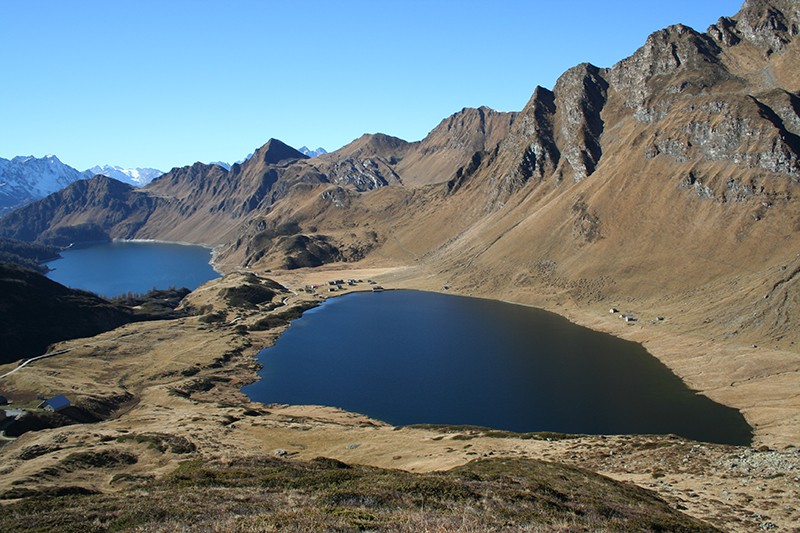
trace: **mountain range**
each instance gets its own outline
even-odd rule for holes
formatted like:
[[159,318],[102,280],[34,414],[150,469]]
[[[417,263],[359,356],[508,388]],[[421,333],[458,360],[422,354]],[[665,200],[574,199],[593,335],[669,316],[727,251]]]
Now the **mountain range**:
[[10,211],[17,207],[44,197],[65,187],[76,180],[86,178],[85,174],[63,163],[54,154],[41,158],[18,156],[9,160],[0,158],[0,214]]
[[[32,202],[64,188],[78,179],[88,179],[96,175],[103,175],[137,187],[146,185],[156,178],[164,174],[161,170],[150,168],[127,168],[111,165],[97,165],[81,172],[63,163],[54,155],[48,155],[43,158],[37,158],[33,156],[18,156],[9,160],[0,158],[0,216],[18,207]],[[312,150],[304,146],[299,151],[309,157],[314,157],[327,153],[322,147]],[[230,170],[231,164],[223,162],[212,163]]]
[[199,163],[172,170],[139,189],[102,176],[82,181],[0,219],[0,237],[55,243],[87,235],[213,243],[220,247],[217,259],[223,267],[299,268],[334,262],[403,265],[429,272],[466,292],[515,297],[519,300],[567,299],[579,305],[630,300],[655,309],[663,302],[683,301],[719,337],[761,340],[783,346],[800,339],[798,284],[800,237],[800,79],[797,74],[799,7],[789,0],[748,0],[736,17],[722,18],[703,33],[679,24],[651,34],[639,51],[608,69],[582,63],[566,71],[551,90],[539,86],[519,114],[468,107],[445,119],[419,143],[381,134],[367,134],[337,151],[312,158],[273,138],[246,160],[227,168]]
[[96,175],[104,175],[135,186],[143,186],[164,173],[163,171],[151,168],[130,168],[126,169],[119,166],[105,165],[101,166],[95,166],[83,172],[87,178]]
[[[576,528],[590,530],[796,530],[800,525],[795,504],[800,434],[800,106],[800,4],[795,0],[747,0],[735,17],[723,17],[703,32],[678,24],[653,33],[635,53],[607,69],[583,63],[564,72],[552,89],[537,86],[519,113],[467,107],[442,120],[423,140],[414,143],[379,133],[363,135],[339,150],[313,157],[272,138],[243,161],[230,165],[197,163],[172,170],[139,188],[102,175],[82,180],[0,217],[0,236],[11,254],[34,260],[70,243],[111,238],[139,238],[214,244],[216,266],[228,274],[180,298],[183,318],[140,323],[58,345],[56,354],[17,371],[8,364],[2,390],[16,405],[35,405],[36,396],[63,394],[102,424],[57,428],[72,421],[47,413],[23,419],[17,442],[1,442],[0,498],[8,502],[0,518],[4,530],[83,528],[88,518],[103,527],[242,529],[292,526],[298,529],[379,529],[401,523],[412,529]],[[300,287],[351,277],[370,279],[387,288],[418,289],[503,300],[555,312],[579,324],[637,342],[699,394],[740,411],[754,431],[751,446],[716,445],[668,435],[599,435],[519,434],[471,426],[430,425],[395,427],[331,407],[253,403],[240,391],[256,378],[256,353],[273,343],[288,322],[330,294],[360,289],[309,294]],[[107,302],[81,297],[27,270],[6,267],[0,274],[9,338],[22,330],[44,343],[66,314],[105,329],[116,324]],[[126,301],[131,311],[146,311],[162,298]],[[86,333],[68,322],[57,338]],[[620,368],[621,380],[639,380],[633,368]],[[569,401],[593,401],[577,390]],[[602,365],[606,350],[599,345],[594,355]],[[478,382],[464,394],[485,394]]]
[[133,168],[127,169],[117,166],[106,165],[93,167],[82,172],[62,162],[54,155],[48,155],[42,158],[31,156],[18,156],[9,160],[0,158],[0,215],[7,213],[18,207],[32,202],[63,189],[77,180],[87,179],[99,174],[105,175],[135,186],[143,186],[164,173],[160,170],[149,168]]

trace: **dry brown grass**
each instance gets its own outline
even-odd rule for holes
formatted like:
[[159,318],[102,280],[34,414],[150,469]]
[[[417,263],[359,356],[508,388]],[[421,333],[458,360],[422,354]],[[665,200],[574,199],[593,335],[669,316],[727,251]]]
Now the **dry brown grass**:
[[632,485],[616,482],[585,470],[540,461],[500,459],[477,461],[444,473],[424,474],[349,465],[328,458],[302,462],[255,457],[228,462],[192,460],[184,463],[161,480],[140,483],[113,495],[46,492],[28,495],[25,501],[4,506],[0,528],[9,531],[36,531],[56,529],[63,531],[141,530],[145,531],[190,530],[220,531],[291,530],[297,531],[366,530],[404,531],[419,530],[476,531],[495,530],[567,530],[712,531],[711,527],[672,509],[656,495]]

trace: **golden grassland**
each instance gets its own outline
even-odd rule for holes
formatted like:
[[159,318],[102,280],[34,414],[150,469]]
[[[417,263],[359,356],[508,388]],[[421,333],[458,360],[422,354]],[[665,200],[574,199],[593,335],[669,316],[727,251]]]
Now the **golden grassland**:
[[[16,530],[26,523],[39,530],[57,523],[100,529],[138,527],[157,531],[177,527],[250,530],[277,527],[297,528],[474,529],[529,527],[533,529],[655,528],[666,523],[674,529],[701,527],[674,514],[678,510],[721,529],[746,531],[760,526],[800,527],[796,509],[800,455],[791,445],[797,430],[788,424],[755,424],[756,447],[733,447],[694,442],[671,436],[592,436],[522,435],[469,427],[397,427],[328,406],[264,405],[249,401],[238,389],[257,378],[255,354],[276,339],[290,318],[317,296],[277,289],[271,299],[254,304],[244,298],[231,305],[231,294],[264,296],[263,290],[230,291],[242,287],[275,288],[263,277],[241,271],[206,284],[187,297],[184,305],[202,314],[175,320],[130,324],[92,338],[63,342],[52,348],[66,353],[36,362],[2,380],[3,391],[19,406],[35,406],[37,394],[66,394],[79,405],[108,415],[94,424],[74,424],[26,433],[1,447],[0,494],[7,511],[0,522]],[[268,275],[294,289],[336,278],[374,278],[384,286],[441,289],[442,280],[404,268],[274,272]],[[582,309],[553,306],[572,320],[640,341],[675,370],[681,368],[662,347],[670,346],[671,325],[625,327],[612,318]],[[568,474],[611,486],[570,483],[572,493],[552,483]],[[746,394],[757,387],[744,386],[725,403],[762,402],[761,396]],[[775,389],[776,407],[790,415],[796,412],[787,394]],[[596,502],[597,492],[613,491],[622,491],[604,507]],[[759,420],[764,407],[746,409],[748,420]],[[631,495],[634,486],[655,492],[657,502],[639,493]],[[646,507],[649,523],[631,508]],[[424,487],[429,487],[432,499],[426,503]],[[703,383],[702,372],[691,384]],[[708,373],[717,360],[710,356]]]

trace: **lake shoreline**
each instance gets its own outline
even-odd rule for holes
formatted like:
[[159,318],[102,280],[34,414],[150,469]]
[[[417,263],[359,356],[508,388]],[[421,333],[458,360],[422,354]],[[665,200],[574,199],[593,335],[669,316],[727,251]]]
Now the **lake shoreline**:
[[73,288],[85,290],[110,298],[131,292],[142,294],[154,289],[167,289],[171,287],[184,287],[192,289],[211,279],[216,279],[222,275],[212,264],[214,249],[208,246],[189,243],[140,239],[115,239],[94,243],[77,243],[61,251],[59,258],[47,264],[50,269],[46,274],[49,279]]
[[[628,324],[609,312],[608,301],[591,306],[580,305],[557,293],[553,295],[545,292],[531,297],[531,293],[510,294],[504,291],[466,290],[444,278],[420,272],[416,267],[372,267],[360,265],[336,264],[316,268],[269,272],[264,274],[287,286],[300,287],[310,284],[323,284],[332,279],[373,278],[387,289],[416,289],[498,301],[540,309],[556,314],[577,325],[641,344],[649,353],[668,367],[688,388],[716,402],[738,410],[754,430],[753,446],[787,447],[800,444],[800,398],[796,394],[796,384],[800,378],[800,369],[795,354],[761,348],[756,360],[765,363],[765,370],[758,380],[740,381],[736,379],[743,361],[756,349],[746,346],[739,347],[675,331],[672,317],[652,327],[644,320]],[[638,303],[639,316],[657,316],[655,312]],[[325,298],[346,294],[346,292],[326,294]]]
[[[743,445],[752,443],[752,429],[737,410],[717,403],[688,389],[682,381],[640,344],[572,323],[558,314],[530,306],[414,289],[392,289],[368,295],[368,291],[350,290],[332,310],[293,321],[275,345],[259,352],[262,382],[241,389],[250,399],[264,403],[321,404],[361,413],[397,425],[426,423],[465,424],[518,432],[546,431],[587,434],[676,434],[699,441]],[[406,332],[402,345],[382,342],[396,331]],[[387,398],[401,398],[412,383],[418,394],[399,402]],[[419,337],[414,332],[427,328],[435,329],[434,339]],[[479,386],[480,394],[461,394],[473,386]],[[496,398],[490,410],[482,397]],[[441,347],[431,352],[428,340]],[[379,350],[382,355],[378,360],[369,355]],[[624,378],[633,372],[635,381]],[[364,288],[361,283],[349,289]],[[658,388],[659,396],[649,393]],[[372,323],[366,330],[360,325]]]

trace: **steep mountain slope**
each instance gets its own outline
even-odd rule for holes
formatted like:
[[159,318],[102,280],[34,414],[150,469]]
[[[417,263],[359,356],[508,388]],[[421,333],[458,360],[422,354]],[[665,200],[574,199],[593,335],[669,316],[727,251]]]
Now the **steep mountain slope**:
[[77,181],[64,189],[41,200],[15,210],[2,219],[3,236],[25,241],[36,241],[63,246],[73,242],[103,240],[112,237],[130,235],[143,225],[161,199],[138,193],[134,187],[104,176],[96,176],[92,179]]
[[[771,304],[762,324],[777,339],[786,332],[787,311],[797,323],[797,301],[782,273],[792,271],[800,245],[800,210],[796,201],[800,183],[797,98],[800,84],[788,65],[797,55],[798,8],[790,2],[751,2],[733,19],[723,19],[705,35],[679,25],[654,33],[633,56],[606,70],[583,64],[564,73],[552,92],[539,87],[495,156],[455,184],[454,200],[471,207],[477,221],[468,234],[447,245],[446,264],[464,264],[451,273],[457,277],[491,278],[493,286],[506,279],[506,287],[544,284],[562,286],[575,298],[585,301],[628,294],[649,298],[690,294],[712,284],[745,283],[755,293],[733,308],[724,305],[726,315],[748,314],[756,298],[762,300],[767,293],[757,287],[778,283],[780,309]],[[702,299],[712,317],[713,295],[713,291]],[[742,328],[730,327],[730,335],[740,334]],[[731,292],[723,290],[716,296],[727,299]]]
[[453,178],[459,168],[470,164],[476,154],[493,150],[507,135],[516,117],[516,113],[499,112],[486,107],[465,108],[445,119],[421,141],[415,144],[414,149],[397,165],[397,172],[402,176],[405,185],[418,186],[444,182]]
[[49,155],[43,158],[17,156],[10,160],[0,158],[0,216],[18,207],[42,198],[65,187],[71,183],[88,176],[63,163],[55,155]]

